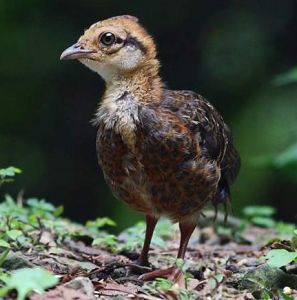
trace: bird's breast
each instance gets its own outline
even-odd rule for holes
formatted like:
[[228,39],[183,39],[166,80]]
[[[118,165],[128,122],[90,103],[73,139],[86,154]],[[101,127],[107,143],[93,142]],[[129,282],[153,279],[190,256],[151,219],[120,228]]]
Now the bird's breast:
[[137,128],[137,125],[139,121],[138,116],[138,107],[136,103],[133,98],[128,96],[128,94],[124,92],[121,96],[110,96],[104,98],[102,104],[99,108],[96,114],[96,119],[95,123],[99,125],[104,130],[110,130],[116,134],[119,134],[122,140],[131,151],[133,151],[135,147],[136,137],[135,133]]
[[106,181],[116,198],[118,198],[124,201],[130,206],[138,211],[145,213],[151,212],[152,206],[149,192],[148,191],[145,171],[143,166],[136,155],[133,149],[123,139],[122,135],[113,129],[108,129],[99,127],[97,137],[97,150],[99,163],[102,169]]

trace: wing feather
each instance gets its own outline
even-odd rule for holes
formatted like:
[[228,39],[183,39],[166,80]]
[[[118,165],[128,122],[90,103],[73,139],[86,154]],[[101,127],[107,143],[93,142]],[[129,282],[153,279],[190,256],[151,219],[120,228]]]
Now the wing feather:
[[191,132],[198,140],[201,148],[206,158],[210,160],[215,160],[221,169],[221,177],[218,185],[218,189],[215,198],[212,200],[215,206],[219,203],[225,203],[230,202],[230,191],[229,187],[234,181],[239,173],[240,165],[240,157],[234,145],[231,132],[218,111],[205,99],[201,96],[191,91],[168,91],[164,95],[163,105],[169,110],[178,115],[180,119],[189,127]]

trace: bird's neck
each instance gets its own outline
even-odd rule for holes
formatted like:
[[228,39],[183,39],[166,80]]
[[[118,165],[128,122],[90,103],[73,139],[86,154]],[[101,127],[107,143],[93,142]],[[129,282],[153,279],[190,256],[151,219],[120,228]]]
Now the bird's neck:
[[106,89],[105,93],[103,97],[103,101],[111,101],[120,98],[124,95],[129,94],[136,101],[140,103],[147,103],[152,101],[156,102],[160,101],[162,92],[163,86],[161,78],[159,74],[159,62],[155,59],[148,62],[138,69],[123,73],[113,77],[113,79],[109,81],[106,81]]

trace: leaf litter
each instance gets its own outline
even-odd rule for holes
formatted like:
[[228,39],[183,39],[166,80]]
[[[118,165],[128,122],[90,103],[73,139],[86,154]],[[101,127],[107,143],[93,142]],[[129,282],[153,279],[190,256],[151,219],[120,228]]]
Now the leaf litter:
[[[235,299],[239,300],[262,299],[265,292],[269,296],[275,288],[280,297],[274,299],[295,299],[297,283],[294,273],[297,269],[293,260],[288,267],[282,265],[282,269],[270,267],[264,260],[273,257],[274,261],[278,258],[268,254],[271,249],[284,249],[282,256],[290,248],[284,241],[287,235],[282,235],[274,228],[266,228],[255,226],[250,222],[243,225],[240,219],[231,218],[229,227],[223,224],[218,216],[218,223],[213,223],[207,213],[190,240],[185,262],[176,262],[174,258],[179,247],[179,234],[178,227],[165,220],[161,221],[156,230],[150,253],[150,267],[139,267],[136,262],[141,249],[145,227],[143,221],[115,236],[107,232],[106,227],[116,225],[111,219],[105,218],[90,221],[84,226],[70,221],[61,217],[62,209],[57,208],[43,200],[33,199],[15,202],[11,197],[7,196],[5,201],[0,206],[0,251],[6,255],[2,260],[0,276],[1,287],[0,294],[9,299],[16,298],[21,300],[27,297],[34,300],[61,299],[144,299],[152,300],[163,299]],[[143,282],[138,275],[130,271],[132,267],[141,273],[156,268],[165,268],[176,263],[180,264],[184,272],[185,281],[179,285],[161,278],[150,282]],[[281,290],[286,287],[291,294],[286,298]],[[296,255],[291,253],[289,257],[293,259]],[[41,275],[37,272],[47,272]]]

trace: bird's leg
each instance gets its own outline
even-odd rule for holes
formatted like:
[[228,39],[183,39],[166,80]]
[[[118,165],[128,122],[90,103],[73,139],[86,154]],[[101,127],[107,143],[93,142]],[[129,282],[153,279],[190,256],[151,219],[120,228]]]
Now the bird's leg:
[[148,258],[148,254],[150,246],[151,241],[155,227],[158,221],[158,218],[153,217],[149,215],[146,215],[146,229],[145,238],[142,250],[140,255],[138,259],[138,264],[142,266],[149,266]]
[[188,223],[179,223],[180,232],[181,234],[180,245],[177,257],[178,258],[184,259],[187,248],[188,243],[191,236],[196,227],[196,224]]
[[[174,282],[178,282],[181,279],[182,275],[182,270],[177,266],[173,266],[171,267],[166,269],[160,270],[156,270],[152,272],[147,273],[140,276],[140,279],[145,280],[150,280],[155,278],[160,277],[166,278]],[[191,236],[196,226],[196,224],[190,223],[179,223],[180,231],[181,234],[179,250],[178,253],[177,258],[184,259],[188,243]]]
[[148,255],[149,250],[151,241],[155,227],[159,219],[149,215],[146,215],[146,230],[144,242],[142,250],[140,255],[137,261],[137,265],[132,266],[130,267],[128,272],[129,274],[138,273],[143,273],[143,268],[139,267],[142,266],[149,266]]

